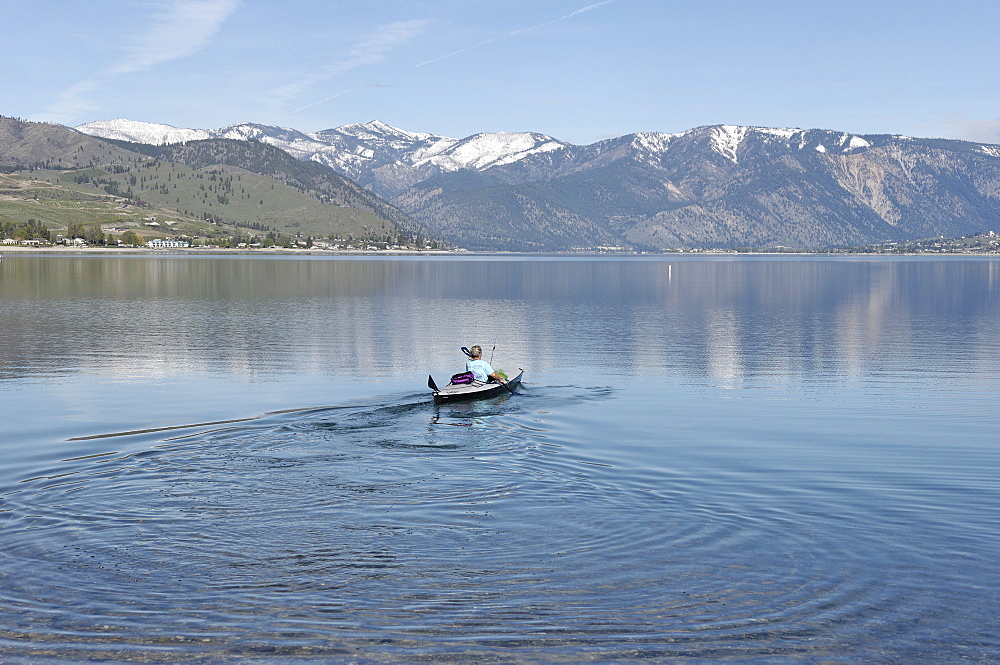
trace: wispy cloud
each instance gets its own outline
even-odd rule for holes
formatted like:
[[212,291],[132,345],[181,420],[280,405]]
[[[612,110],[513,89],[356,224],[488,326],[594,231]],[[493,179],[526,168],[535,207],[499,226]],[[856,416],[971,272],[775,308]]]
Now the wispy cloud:
[[[392,49],[413,39],[425,31],[430,22],[426,20],[411,20],[386,24],[345,53],[343,57],[321,68],[315,73],[271,90],[268,94],[279,100],[294,99],[310,88],[343,73],[365,66],[369,66],[381,62]],[[292,111],[294,113],[325,103],[339,96],[365,86],[358,86],[339,92],[324,99],[307,104]]]
[[610,4],[618,0],[604,0],[586,6],[554,19],[535,25],[515,30],[505,34],[474,44],[438,57],[427,60],[417,64],[413,68],[415,69],[453,57],[490,44],[511,38],[524,33],[540,29],[575,17],[605,5]]
[[74,119],[81,113],[96,108],[86,95],[98,89],[109,80],[122,75],[145,71],[164,63],[192,55],[206,48],[227,19],[236,11],[241,0],[176,0],[164,4],[154,15],[147,29],[139,31],[122,51],[122,57],[96,76],[79,82],[59,94],[56,101],[45,109],[46,115],[54,119]]
[[96,110],[98,106],[89,100],[87,94],[97,89],[100,85],[97,79],[89,79],[76,83],[58,94],[56,100],[44,109],[45,118],[53,122],[72,122],[88,112]]
[[151,27],[126,49],[127,57],[106,72],[107,77],[147,70],[162,63],[192,55],[208,46],[225,21],[237,8],[240,0],[180,0],[164,7],[155,15]]

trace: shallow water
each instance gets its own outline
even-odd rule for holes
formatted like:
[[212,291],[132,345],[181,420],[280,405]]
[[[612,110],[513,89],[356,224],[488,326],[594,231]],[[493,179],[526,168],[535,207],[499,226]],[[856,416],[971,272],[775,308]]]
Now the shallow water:
[[[347,661],[625,662],[644,659],[755,662],[994,662],[1000,654],[998,451],[1000,262],[967,259],[641,258],[244,259],[200,257],[17,257],[0,260],[4,349],[0,364],[4,428],[0,482],[0,653],[5,661]],[[521,394],[476,403],[434,406],[425,387],[429,371],[440,381],[463,366],[459,346],[481,343],[499,367],[527,369]]]

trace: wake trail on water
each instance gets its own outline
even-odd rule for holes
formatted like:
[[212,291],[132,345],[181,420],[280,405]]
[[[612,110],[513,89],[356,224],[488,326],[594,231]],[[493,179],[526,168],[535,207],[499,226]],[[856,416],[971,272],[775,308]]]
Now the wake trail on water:
[[828,628],[837,626],[840,641],[861,633],[902,599],[900,589],[884,589],[867,562],[873,543],[842,542],[732,485],[731,477],[708,477],[698,469],[632,468],[613,452],[630,444],[626,435],[575,422],[594,407],[616,398],[607,387],[549,386],[480,402],[434,405],[421,393],[349,405],[287,409],[258,416],[103,435],[136,440],[137,451],[66,459],[0,498],[0,626],[0,648],[22,656],[29,641],[65,658],[129,659],[154,653],[176,634],[172,655],[236,660],[264,651],[289,657],[373,654],[391,660],[399,643],[463,659],[550,653],[577,662],[673,655],[763,657],[824,653]]
[[165,426],[83,436],[69,438],[67,441],[86,441],[146,434],[152,434],[169,431],[206,427],[254,421],[272,416],[316,410],[322,410],[340,408],[333,406],[323,407],[302,407],[269,412],[258,416],[186,424]]

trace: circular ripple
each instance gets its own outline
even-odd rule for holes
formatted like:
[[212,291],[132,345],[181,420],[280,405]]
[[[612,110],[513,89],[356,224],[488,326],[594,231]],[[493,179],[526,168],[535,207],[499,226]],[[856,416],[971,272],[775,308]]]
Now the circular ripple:
[[[660,655],[708,657],[816,654],[836,647],[826,635],[863,633],[897,606],[904,590],[886,587],[869,564],[869,556],[886,554],[878,542],[830,538],[836,526],[779,510],[722,483],[617,468],[582,452],[553,413],[559,401],[607,399],[607,393],[562,388],[547,395],[460,409],[431,407],[415,400],[396,406],[364,406],[294,412],[164,441],[139,453],[68,461],[3,497],[0,604],[6,630],[0,644],[26,654],[24,643],[47,643],[58,653],[155,658],[166,639],[172,656],[211,653],[221,658],[252,656],[258,650],[291,656],[379,652],[381,661],[414,652],[472,658],[498,653],[546,654],[553,660],[602,660]],[[908,612],[920,611],[911,596]]]

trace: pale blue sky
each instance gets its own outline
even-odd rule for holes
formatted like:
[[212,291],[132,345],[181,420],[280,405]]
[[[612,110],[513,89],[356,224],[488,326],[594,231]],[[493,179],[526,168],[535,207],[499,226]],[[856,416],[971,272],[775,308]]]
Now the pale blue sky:
[[282,0],[110,0],[84,3],[73,0],[2,1],[0,114],[72,125],[118,117],[191,128],[215,128],[242,121],[291,127],[308,132],[377,119],[407,130],[461,137],[480,131],[537,131],[578,144],[638,131],[680,132],[696,126],[717,123],[963,138],[1000,143],[1000,71],[995,43],[1000,25],[1000,3],[989,1],[842,0],[837,2],[704,0],[687,2],[662,0]]

